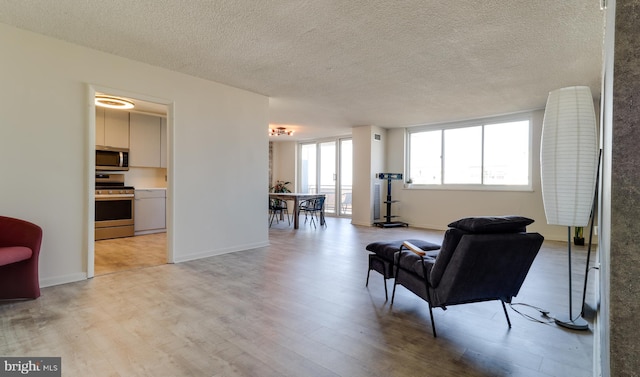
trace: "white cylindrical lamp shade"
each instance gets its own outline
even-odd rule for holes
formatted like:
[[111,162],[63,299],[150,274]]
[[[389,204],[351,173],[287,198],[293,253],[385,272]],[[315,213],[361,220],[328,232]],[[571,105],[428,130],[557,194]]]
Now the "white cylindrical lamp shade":
[[588,226],[594,197],[598,154],[596,121],[592,95],[588,86],[575,86],[556,90],[549,93],[544,115],[540,157],[543,203],[548,224],[568,226]]

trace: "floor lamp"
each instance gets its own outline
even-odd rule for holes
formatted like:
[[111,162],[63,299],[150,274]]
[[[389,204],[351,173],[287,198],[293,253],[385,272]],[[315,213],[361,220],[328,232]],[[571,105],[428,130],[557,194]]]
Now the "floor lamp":
[[588,226],[594,195],[594,189],[596,182],[596,171],[598,154],[596,121],[592,95],[588,86],[575,86],[563,88],[550,92],[547,101],[544,115],[540,157],[543,202],[548,225],[567,225],[569,289],[569,317],[556,317],[555,322],[559,325],[570,329],[583,330],[588,329],[588,323],[579,315],[573,318],[572,299],[571,238],[571,226]]

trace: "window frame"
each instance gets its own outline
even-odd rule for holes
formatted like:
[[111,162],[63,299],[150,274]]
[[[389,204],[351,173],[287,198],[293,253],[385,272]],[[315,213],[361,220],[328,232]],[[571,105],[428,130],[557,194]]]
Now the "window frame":
[[[455,122],[438,123],[434,124],[409,127],[405,129],[405,177],[410,180],[411,162],[411,134],[416,133],[441,130],[441,165],[440,184],[418,184],[405,182],[405,189],[449,190],[474,191],[533,191],[533,137],[534,133],[533,116],[533,111],[493,117],[481,118]],[[504,123],[517,122],[520,121],[529,121],[528,154],[528,184],[518,185],[506,185],[484,184],[484,161],[485,157],[484,148],[484,126]],[[444,135],[446,130],[453,129],[468,128],[482,126],[481,141],[482,158],[481,173],[481,183],[477,184],[443,184],[445,175],[444,166],[445,166],[444,155]]]

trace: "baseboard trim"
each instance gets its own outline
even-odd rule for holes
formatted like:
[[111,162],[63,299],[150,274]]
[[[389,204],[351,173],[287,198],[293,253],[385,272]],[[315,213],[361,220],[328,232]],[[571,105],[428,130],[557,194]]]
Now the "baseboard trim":
[[190,261],[224,254],[241,251],[248,250],[265,247],[269,246],[269,242],[258,242],[260,243],[255,243],[236,246],[229,248],[225,248],[200,252],[184,254],[181,254],[180,257],[175,259],[174,263],[178,263]]
[[44,288],[64,284],[87,280],[87,274],[83,272],[84,273],[78,273],[53,277],[45,278],[40,278],[40,288]]

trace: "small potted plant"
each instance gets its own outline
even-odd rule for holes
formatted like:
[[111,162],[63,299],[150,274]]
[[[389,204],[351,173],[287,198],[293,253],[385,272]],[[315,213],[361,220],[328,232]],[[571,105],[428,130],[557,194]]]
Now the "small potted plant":
[[287,185],[291,183],[277,180],[275,185],[270,187],[270,192],[277,193],[288,193],[292,191],[285,185]]
[[[288,193],[292,191],[285,185],[291,184],[289,183],[291,182],[286,182],[278,180],[279,181],[276,181],[275,185],[269,188],[270,192],[275,193]],[[277,206],[283,206],[284,204],[283,205],[284,200],[276,199],[274,201],[273,199],[273,204]]]
[[582,246],[585,244],[585,240],[583,236],[584,227],[575,227],[574,230],[574,245],[577,245]]

